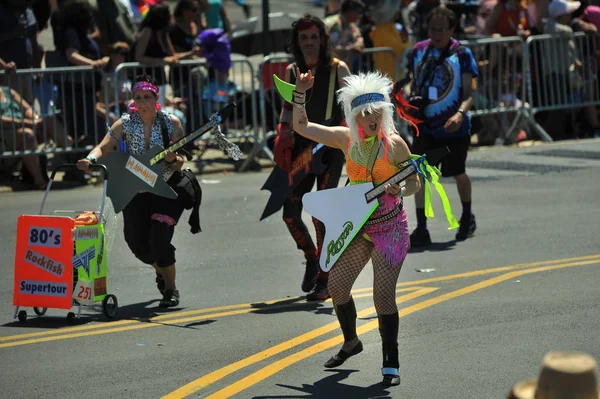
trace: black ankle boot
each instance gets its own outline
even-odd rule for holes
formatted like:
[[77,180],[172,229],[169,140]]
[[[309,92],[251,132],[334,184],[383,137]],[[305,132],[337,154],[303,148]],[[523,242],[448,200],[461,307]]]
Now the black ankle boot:
[[398,345],[397,338],[398,336],[399,320],[398,312],[393,314],[383,315],[378,315],[379,329],[382,341],[383,365],[382,371],[383,377],[382,384],[388,387],[398,385],[400,384],[399,366]]
[[[351,298],[349,302],[341,305],[334,305],[335,311],[343,333],[345,342],[349,342],[357,338],[356,329],[356,323],[357,313],[353,299]],[[362,343],[359,339],[357,344],[349,353],[342,350],[332,357],[325,363],[324,367],[329,368],[337,367],[343,364],[348,358],[357,354],[363,351],[363,347]]]

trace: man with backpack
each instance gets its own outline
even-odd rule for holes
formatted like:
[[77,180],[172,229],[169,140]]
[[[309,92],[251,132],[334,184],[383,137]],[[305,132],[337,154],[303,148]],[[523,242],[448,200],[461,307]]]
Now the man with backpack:
[[[441,161],[442,176],[455,178],[463,209],[456,240],[461,241],[473,235],[476,229],[475,217],[471,210],[471,182],[465,171],[466,159],[470,143],[471,119],[468,113],[472,103],[472,92],[474,80],[478,75],[477,65],[471,51],[452,37],[457,23],[456,15],[447,8],[441,6],[432,10],[427,17],[427,23],[430,39],[416,43],[409,58],[408,66],[411,82],[411,88],[408,103],[416,108],[415,113],[416,118],[422,121],[413,144],[412,154],[422,155],[433,149],[447,146],[451,152]],[[425,213],[424,192],[415,193],[417,227],[410,236],[411,246],[415,247],[431,245],[431,240],[427,225],[427,217]],[[399,81],[396,85],[395,92],[399,90],[402,85]]]

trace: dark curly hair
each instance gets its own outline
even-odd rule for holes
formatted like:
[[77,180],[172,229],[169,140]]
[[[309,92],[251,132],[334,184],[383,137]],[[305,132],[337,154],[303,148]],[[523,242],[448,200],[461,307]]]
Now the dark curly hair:
[[168,4],[156,4],[149,9],[147,14],[141,23],[140,30],[141,30],[147,27],[154,31],[162,30],[168,27],[170,23],[171,17],[171,13]]
[[132,85],[132,86],[139,82],[148,82],[156,86],[156,82],[154,78],[150,75],[143,73],[142,74],[136,75],[133,80]]
[[174,17],[178,18],[182,16],[184,11],[189,10],[198,10],[199,8],[196,3],[196,0],[179,0],[176,5],[173,14]]
[[85,37],[95,26],[95,24],[92,7],[88,1],[82,0],[57,0],[57,7],[51,12],[50,19],[50,23],[52,31],[55,48],[61,51],[65,51],[64,44],[64,34],[70,28],[74,29],[80,36]]
[[90,3],[84,0],[68,0],[60,4],[59,21],[60,28],[63,33],[70,28],[75,30],[76,32],[85,36],[95,27],[95,23],[93,9]]
[[319,51],[319,61],[325,61],[326,65],[331,66],[333,61],[333,57],[330,46],[329,37],[326,32],[325,25],[322,20],[317,17],[306,13],[304,17],[292,23],[292,32],[288,41],[288,52],[293,55],[296,62],[301,72],[307,72],[307,67],[298,42],[298,26],[303,23],[311,22],[317,26],[321,40],[322,40]]
[[456,14],[448,8],[444,6],[438,6],[429,13],[426,18],[426,22],[429,26],[430,21],[435,17],[446,17],[449,23],[449,28],[454,29],[457,25],[458,22]]

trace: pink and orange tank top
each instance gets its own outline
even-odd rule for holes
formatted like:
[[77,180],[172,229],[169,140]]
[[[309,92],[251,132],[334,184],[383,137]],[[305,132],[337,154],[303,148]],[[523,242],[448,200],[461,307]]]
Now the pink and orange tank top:
[[384,150],[383,157],[377,158],[373,166],[371,174],[367,176],[367,165],[373,146],[380,146],[379,142],[374,136],[365,139],[364,144],[360,144],[352,150],[352,155],[350,152],[350,146],[351,142],[349,139],[348,148],[348,156],[346,162],[346,171],[351,185],[364,183],[374,181],[375,184],[379,184],[386,180],[398,172],[399,168],[391,164],[388,159],[388,143],[383,144]]

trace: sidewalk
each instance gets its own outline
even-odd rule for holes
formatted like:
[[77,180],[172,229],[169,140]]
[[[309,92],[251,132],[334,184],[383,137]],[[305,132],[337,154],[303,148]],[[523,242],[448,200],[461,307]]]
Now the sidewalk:
[[[208,148],[200,157],[197,153],[192,161],[186,161],[183,168],[190,168],[197,176],[237,173],[237,166],[241,161],[235,162],[218,149]],[[25,184],[17,181],[13,183],[4,177],[0,177],[0,194],[26,190]],[[242,173],[250,173],[260,171],[269,171],[274,164],[268,159],[260,156],[255,158],[255,162],[250,165],[247,171]],[[82,187],[84,186],[73,183],[61,182],[63,172],[57,172],[56,179],[57,189],[65,189]],[[51,173],[50,164],[48,173]]]

